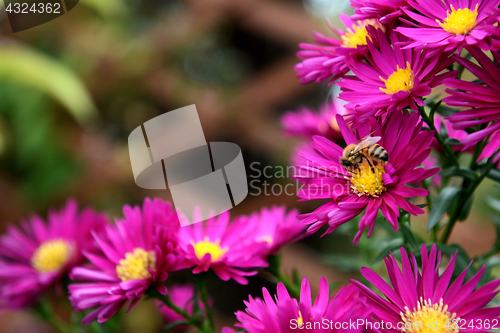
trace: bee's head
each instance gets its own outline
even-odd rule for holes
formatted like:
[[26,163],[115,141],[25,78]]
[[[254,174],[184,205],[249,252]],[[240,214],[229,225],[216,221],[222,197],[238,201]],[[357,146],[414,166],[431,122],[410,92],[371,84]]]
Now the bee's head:
[[350,161],[344,158],[341,158],[340,161],[340,163],[343,167],[348,168],[352,167],[353,165]]

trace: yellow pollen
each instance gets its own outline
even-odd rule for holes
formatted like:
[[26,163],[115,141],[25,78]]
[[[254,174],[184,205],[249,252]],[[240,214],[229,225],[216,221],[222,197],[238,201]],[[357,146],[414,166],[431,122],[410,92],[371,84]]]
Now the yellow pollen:
[[31,263],[34,268],[38,271],[43,273],[56,271],[62,268],[67,262],[71,254],[71,248],[68,243],[60,239],[54,239],[52,240],[48,240],[44,242],[38,247],[34,253],[31,258]]
[[439,303],[432,304],[431,300],[425,301],[421,297],[417,304],[417,308],[412,312],[405,306],[406,313],[400,313],[402,319],[404,323],[403,332],[410,333],[458,333],[459,329],[458,324],[460,320],[455,313],[450,313],[448,310],[448,305],[444,305],[442,298]]
[[270,236],[263,236],[256,240],[259,242],[266,242],[270,245],[274,244],[273,243],[273,238]]
[[346,170],[351,174],[351,178],[347,178],[351,181],[351,187],[354,193],[358,194],[360,197],[364,195],[374,197],[379,197],[387,189],[383,181],[382,175],[386,172],[385,169],[385,163],[377,163],[373,168],[364,160],[363,163],[359,165],[359,169]]
[[332,117],[331,122],[330,120],[330,124],[331,128],[335,130],[336,131],[340,131],[340,128],[337,122],[335,117]]
[[347,28],[347,30],[345,34],[341,36],[343,43],[343,47],[354,48],[358,46],[367,45],[367,39],[371,39],[367,32],[366,26],[370,25],[377,26],[377,21],[373,20],[366,20],[357,24],[353,24],[351,28]]
[[477,21],[476,21],[478,13],[478,3],[475,9],[471,11],[469,8],[461,8],[457,10],[451,4],[451,13],[447,10],[447,18],[445,18],[443,22],[439,22],[439,20],[436,20],[445,31],[452,33],[456,35],[465,35],[469,34],[471,30],[475,28]]
[[124,281],[144,279],[150,278],[151,274],[148,270],[148,268],[152,270],[156,269],[156,260],[155,256],[153,252],[148,252],[141,248],[135,248],[133,252],[129,252],[125,254],[125,259],[121,259],[116,267],[116,271],[117,277]]
[[298,327],[301,328],[304,326],[304,321],[301,313],[299,309],[299,318],[297,320]]
[[196,243],[192,244],[194,248],[195,254],[198,259],[202,259],[208,252],[211,256],[211,261],[214,262],[218,261],[227,251],[228,249],[227,247],[223,249],[220,246],[220,241],[212,242],[206,236],[205,239]]
[[387,80],[381,77],[379,78],[385,83],[386,89],[380,87],[381,91],[389,95],[392,95],[400,91],[405,91],[409,93],[413,89],[414,85],[414,74],[410,66],[409,62],[406,63],[407,67],[405,68],[400,68],[397,64],[397,70],[391,74]]

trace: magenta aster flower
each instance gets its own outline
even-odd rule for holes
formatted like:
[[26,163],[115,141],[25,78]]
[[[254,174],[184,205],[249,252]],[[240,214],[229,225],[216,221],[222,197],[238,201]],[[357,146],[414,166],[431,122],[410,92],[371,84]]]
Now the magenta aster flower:
[[[195,286],[190,284],[185,285],[174,285],[168,288],[168,294],[173,303],[180,308],[186,311],[189,315],[194,316],[194,304]],[[185,320],[185,318],[178,314],[173,310],[168,307],[160,301],[155,301],[159,311],[167,324]],[[182,331],[187,330],[189,326],[177,326],[172,330],[178,331]],[[202,310],[204,309],[204,305],[200,298],[198,300],[198,308]]]
[[75,267],[69,276],[74,280],[86,282],[69,284],[70,300],[76,312],[92,308],[96,308],[84,317],[82,323],[87,324],[96,319],[100,322],[104,322],[113,316],[123,306],[131,300],[130,310],[143,295],[149,287],[154,287],[160,294],[166,294],[166,287],[162,284],[167,278],[169,272],[187,267],[180,256],[176,253],[175,232],[180,228],[176,213],[172,209],[170,204],[157,199],[153,200],[146,198],[142,208],[138,207],[123,206],[124,219],[118,219],[115,226],[108,226],[102,236],[94,234],[100,250],[98,253],[84,252],[86,256],[93,266]]
[[[492,281],[474,291],[484,271],[485,266],[472,278],[463,285],[467,270],[463,271],[454,282],[449,284],[455,267],[456,255],[451,255],[449,264],[440,275],[441,252],[437,251],[434,243],[429,254],[426,247],[422,245],[421,256],[422,271],[419,271],[416,258],[411,252],[409,257],[405,250],[401,248],[402,271],[392,254],[385,259],[391,285],[369,268],[362,268],[361,272],[365,278],[377,288],[385,297],[380,296],[356,280],[351,280],[368,298],[368,303],[373,307],[374,315],[385,323],[386,332],[405,332],[409,333],[426,332],[486,332],[493,328],[493,319],[497,319],[500,315],[500,307],[484,308],[495,296],[499,291],[495,291],[500,285],[500,280]],[[432,328],[428,328],[431,323],[436,323]]]
[[275,206],[270,208],[263,208],[258,212],[253,213],[249,216],[243,216],[239,218],[243,220],[237,222],[246,229],[247,237],[255,239],[258,242],[265,242],[266,246],[264,256],[270,255],[277,255],[280,249],[287,244],[297,241],[306,236],[305,231],[305,224],[297,219],[299,211],[294,209],[287,213],[285,206]]
[[408,0],[351,0],[351,5],[355,10],[355,14],[352,18],[358,20],[371,19],[375,18],[380,20],[380,22],[385,23],[400,16],[402,13],[401,8],[408,6]]
[[[237,219],[229,224],[230,214],[226,212],[216,217],[209,218],[207,221],[193,224],[186,222],[186,226],[181,228],[178,234],[180,251],[185,255],[189,263],[195,266],[192,273],[197,274],[212,269],[222,280],[226,281],[232,278],[237,282],[241,284],[247,284],[248,280],[243,276],[251,276],[257,274],[257,271],[251,269],[268,266],[262,255],[267,249],[267,243],[261,240],[257,240],[253,237],[247,237],[248,230],[244,223],[244,219]],[[195,211],[194,214],[199,214],[199,211]],[[201,221],[200,217],[194,220]]]
[[[274,299],[265,287],[263,290],[263,299],[250,297],[248,302],[244,302],[247,307],[244,311],[235,312],[238,322],[235,326],[245,329],[249,333],[266,333],[270,332],[277,333],[293,332],[302,329],[311,332],[347,332],[352,333],[364,331],[364,325],[346,327],[342,327],[342,323],[356,322],[358,320],[367,320],[371,314],[371,310],[366,306],[364,297],[360,296],[357,288],[351,285],[343,287],[334,298],[329,299],[329,286],[326,278],[321,277],[318,296],[312,306],[310,282],[305,278],[302,282],[299,302],[295,299],[291,298],[285,286],[280,282],[277,287],[277,294]],[[226,327],[221,333],[230,333],[235,331]]]
[[107,223],[106,217],[89,208],[79,211],[76,201],[69,199],[65,206],[59,211],[51,210],[48,214],[48,220],[47,224],[39,216],[31,216],[28,221],[22,221],[20,229],[12,225],[7,227],[7,234],[0,236],[0,306],[8,308],[22,308],[33,304],[42,292],[55,285],[62,287],[62,279],[74,265],[79,263],[84,259],[81,251],[92,250],[95,246],[91,234],[92,230],[99,232]]
[[352,57],[356,59],[361,58],[366,51],[367,42],[370,38],[367,33],[367,26],[374,26],[379,27],[378,21],[374,20],[353,21],[346,14],[341,14],[340,18],[346,27],[346,31],[336,29],[330,23],[330,28],[334,33],[336,38],[327,37],[314,31],[314,44],[303,43],[299,44],[301,50],[296,53],[299,58],[304,59],[301,63],[297,64],[294,68],[303,85],[314,81],[319,82],[327,80],[332,82],[346,74],[349,70],[346,61],[346,57]]
[[438,74],[455,61],[448,56],[452,53],[441,52],[434,50],[413,49],[409,50],[401,49],[397,35],[393,32],[388,40],[382,31],[378,30],[373,34],[376,34],[379,47],[373,42],[368,42],[369,53],[367,57],[368,63],[354,59],[348,60],[349,66],[355,76],[345,76],[337,85],[341,87],[343,92],[339,96],[350,103],[346,105],[346,109],[355,110],[364,114],[368,113],[379,115],[385,112],[390,112],[408,107],[418,112],[417,105],[421,106],[425,105],[422,97],[429,95],[432,88],[438,85],[446,78],[457,75],[454,71]]
[[[355,132],[350,130],[340,115],[336,117],[347,145],[355,144],[369,135],[381,138],[377,143],[388,152],[388,162],[379,161],[370,166],[364,157],[358,169],[347,170],[339,163],[344,149],[320,136],[314,136],[312,144],[318,154],[310,155],[304,152],[303,157],[311,161],[309,166],[298,165],[299,177],[303,177],[307,184],[298,194],[301,200],[330,199],[330,201],[324,204],[313,212],[299,216],[306,224],[310,224],[308,232],[313,233],[328,223],[329,227],[325,234],[333,232],[338,226],[367,210],[359,223],[359,231],[355,237],[354,244],[358,242],[365,228],[369,228],[368,237],[370,237],[378,211],[382,212],[394,229],[398,230],[399,207],[414,215],[422,214],[423,210],[409,202],[406,198],[428,195],[428,191],[421,188],[412,188],[405,185],[426,179],[438,172],[437,168],[428,170],[418,167],[431,152],[430,146],[433,138],[433,131],[421,131],[422,124],[417,113],[394,112],[380,123],[372,117],[367,117],[367,122],[359,124]],[[322,175],[309,177],[316,174]]]
[[[499,53],[494,53],[496,63],[481,51],[472,47],[467,49],[480,65],[479,66],[466,59],[460,58],[456,58],[458,62],[481,80],[484,84],[455,79],[449,79],[444,82],[450,88],[458,89],[458,91],[449,89],[446,91],[451,95],[443,100],[448,104],[453,106],[470,107],[465,111],[461,111],[449,117],[450,121],[455,129],[464,129],[480,125],[486,125],[486,128],[477,131],[464,137],[461,141],[465,149],[475,146],[479,142],[483,140],[488,140],[478,160],[491,157],[500,147],[500,69],[497,64],[500,59]],[[495,163],[500,160],[500,155],[494,158]]]
[[339,100],[333,100],[322,105],[319,112],[310,109],[306,107],[302,107],[298,108],[297,112],[291,111],[287,111],[281,118],[281,123],[285,134],[292,136],[300,136],[309,139],[316,135],[321,135],[335,142],[342,139],[338,125],[335,116],[338,114],[342,115],[346,114],[346,110],[341,104]]
[[405,47],[409,48],[421,46],[425,47],[434,48],[444,46],[446,51],[450,50],[452,51],[463,45],[476,45],[484,49],[488,49],[489,47],[485,39],[489,36],[492,25],[489,19],[493,11],[497,9],[500,2],[499,0],[409,0],[408,3],[416,12],[406,9],[402,9],[407,15],[419,24],[412,27],[399,27],[395,30],[414,41]]

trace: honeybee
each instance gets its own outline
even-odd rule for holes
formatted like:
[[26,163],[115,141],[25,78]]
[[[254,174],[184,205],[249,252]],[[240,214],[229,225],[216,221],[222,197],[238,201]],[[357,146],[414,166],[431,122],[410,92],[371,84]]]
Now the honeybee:
[[346,147],[343,152],[343,155],[340,160],[340,164],[345,167],[348,171],[359,170],[359,166],[362,162],[363,158],[366,159],[372,170],[374,170],[374,163],[387,163],[389,156],[386,150],[377,143],[382,137],[372,137],[368,135],[355,144],[351,144]]

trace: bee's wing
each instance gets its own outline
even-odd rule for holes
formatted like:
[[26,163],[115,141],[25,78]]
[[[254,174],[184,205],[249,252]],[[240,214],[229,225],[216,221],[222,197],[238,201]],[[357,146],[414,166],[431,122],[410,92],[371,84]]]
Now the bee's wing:
[[377,136],[373,137],[368,136],[364,138],[357,143],[355,148],[352,152],[352,154],[353,154],[363,149],[368,147],[377,142],[380,141],[381,137]]

